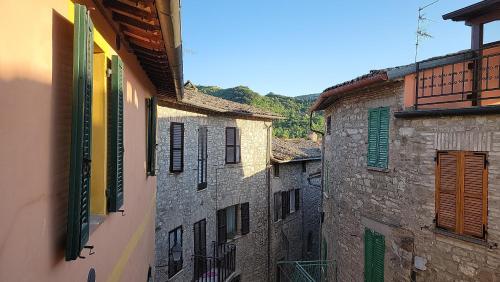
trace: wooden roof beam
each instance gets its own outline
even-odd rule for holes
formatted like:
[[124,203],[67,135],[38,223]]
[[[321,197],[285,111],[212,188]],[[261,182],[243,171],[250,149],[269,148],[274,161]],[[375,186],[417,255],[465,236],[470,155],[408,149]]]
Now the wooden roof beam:
[[123,13],[130,14],[137,17],[143,18],[152,19],[154,15],[151,13],[145,10],[141,9],[137,6],[132,6],[120,1],[116,0],[104,0],[103,3],[105,7],[117,12]]
[[114,21],[117,21],[123,24],[124,24],[136,27],[142,29],[146,31],[155,31],[160,30],[160,26],[158,25],[149,23],[132,18],[119,13],[113,12],[112,13],[112,17]]

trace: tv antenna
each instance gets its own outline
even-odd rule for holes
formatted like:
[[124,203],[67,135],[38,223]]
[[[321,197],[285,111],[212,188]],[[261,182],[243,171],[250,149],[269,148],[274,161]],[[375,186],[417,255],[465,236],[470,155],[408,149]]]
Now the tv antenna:
[[441,0],[436,0],[434,1],[421,7],[419,7],[418,12],[417,29],[416,33],[415,54],[415,63],[417,62],[418,48],[421,40],[427,38],[432,38],[432,35],[427,32],[423,26],[423,22],[430,21],[423,12],[424,10],[425,9],[431,6],[440,1]]

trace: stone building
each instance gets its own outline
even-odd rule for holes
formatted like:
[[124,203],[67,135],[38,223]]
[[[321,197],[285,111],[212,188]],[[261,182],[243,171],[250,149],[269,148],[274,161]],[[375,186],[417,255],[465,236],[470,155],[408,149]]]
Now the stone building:
[[270,232],[271,248],[271,264],[274,271],[270,272],[270,281],[280,281],[280,277],[286,276],[286,273],[279,273],[278,266],[279,261],[317,260],[319,256],[319,241],[321,188],[310,181],[310,175],[319,172],[321,168],[321,152],[319,143],[311,140],[301,139],[284,139],[274,138],[272,152],[271,201],[272,221]]
[[[200,93],[195,86],[188,82],[185,87],[183,101],[165,100],[161,101],[158,108],[158,173],[156,239],[156,281],[189,281],[218,276],[236,281],[267,281],[269,245],[268,237],[269,217],[268,211],[269,197],[268,177],[271,151],[272,121],[281,117],[245,105],[228,101]],[[214,261],[212,257],[222,257],[221,261]]]
[[484,44],[483,39],[483,26],[491,21],[500,19],[499,1],[483,1],[443,16],[446,20],[463,21],[472,26],[472,46],[469,50],[405,66],[376,71],[327,89],[320,96],[313,106],[312,111],[323,110],[326,120],[324,159],[323,209],[325,216],[322,227],[323,247],[322,254],[338,266],[327,274],[330,281],[438,281],[496,281],[500,280],[500,170],[500,95],[499,84],[500,46],[498,42]]

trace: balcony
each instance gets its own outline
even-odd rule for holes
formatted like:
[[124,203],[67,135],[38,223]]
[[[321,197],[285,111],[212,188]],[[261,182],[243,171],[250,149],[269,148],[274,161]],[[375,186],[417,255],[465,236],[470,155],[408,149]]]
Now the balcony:
[[235,271],[236,247],[234,244],[220,243],[213,242],[213,255],[211,256],[193,255],[194,269],[194,274],[193,281],[202,282],[222,282],[229,278]]
[[500,106],[500,43],[496,42],[485,46],[485,48],[478,50],[473,50],[431,59],[416,63],[414,72],[405,76],[404,104],[406,111],[418,111],[452,109],[492,108],[488,106]]
[[325,261],[278,261],[279,277],[279,281],[307,282],[314,282],[335,281],[334,277],[328,279],[327,272],[335,273],[335,265],[333,262]]

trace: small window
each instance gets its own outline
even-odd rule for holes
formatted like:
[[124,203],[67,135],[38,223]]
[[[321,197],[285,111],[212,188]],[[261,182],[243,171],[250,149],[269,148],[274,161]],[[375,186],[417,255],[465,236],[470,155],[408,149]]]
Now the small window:
[[478,238],[484,238],[486,233],[487,219],[487,195],[488,191],[487,174],[487,153],[456,151],[449,151],[447,152],[438,152],[437,160],[436,179],[436,219],[437,227],[459,234],[471,236]]
[[368,146],[367,159],[369,167],[373,167],[386,169],[388,166],[388,162],[389,130],[390,112],[388,107],[382,107],[380,108],[370,109],[368,115]]
[[326,119],[326,129],[327,135],[331,134],[331,116],[328,116]]
[[279,173],[280,173],[279,171],[280,165],[276,163],[277,164],[273,164],[273,173],[274,177],[279,177]]
[[307,172],[307,164],[305,161],[301,163],[302,168],[302,172],[304,173]]
[[226,163],[229,164],[234,164],[239,163],[241,162],[240,147],[241,147],[240,142],[240,132],[238,128],[234,127],[227,127],[226,130]]
[[183,172],[184,156],[184,124],[182,123],[172,122],[170,128],[170,172]]
[[207,127],[200,127],[198,131],[198,190],[206,189],[207,185],[207,134],[208,132]]
[[168,275],[170,279],[172,277],[182,269],[183,265],[183,237],[182,239],[183,233],[182,226],[179,227],[169,232],[169,253],[168,260],[169,258],[168,269]]
[[273,194],[274,198],[274,221],[276,222],[280,220],[281,216],[281,209],[282,211],[281,204],[281,192],[277,192]]

